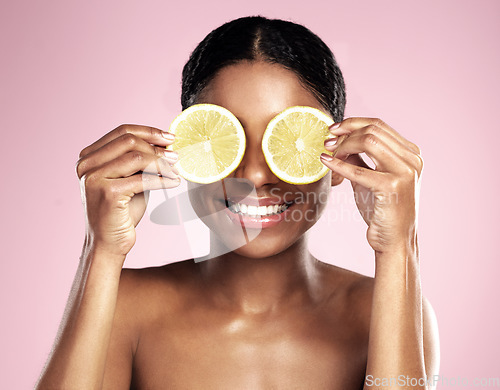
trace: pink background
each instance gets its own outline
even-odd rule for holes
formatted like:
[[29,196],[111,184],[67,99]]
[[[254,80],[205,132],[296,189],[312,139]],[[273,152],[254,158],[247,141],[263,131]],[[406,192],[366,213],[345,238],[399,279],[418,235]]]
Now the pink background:
[[[2,2],[0,13],[1,71],[0,75],[1,123],[1,262],[0,285],[2,351],[0,365],[3,389],[32,388],[50,351],[78,262],[84,234],[83,212],[74,165],[80,150],[121,123],[141,123],[166,129],[180,109],[180,70],[195,46],[211,29],[232,18],[253,14],[289,19],[305,24],[326,41],[336,55],[345,76],[348,92],[348,116],[378,116],[422,148],[425,164],[422,189],[419,232],[423,291],[434,306],[439,320],[442,356],[440,374],[448,378],[500,377],[498,288],[500,251],[498,246],[499,180],[497,169],[500,53],[500,1],[327,1],[311,0],[304,2],[258,0],[241,5],[233,1],[190,2],[144,1],[20,1]],[[350,199],[350,186],[346,182],[334,194],[329,213],[341,207],[344,213],[328,222],[325,217],[314,229],[311,239],[311,251],[323,260],[368,274],[373,273],[373,255],[365,239],[366,229],[351,202],[338,203],[344,193]],[[182,260],[190,254],[182,228],[155,225],[144,219],[139,228],[139,241],[126,262],[131,268]]]

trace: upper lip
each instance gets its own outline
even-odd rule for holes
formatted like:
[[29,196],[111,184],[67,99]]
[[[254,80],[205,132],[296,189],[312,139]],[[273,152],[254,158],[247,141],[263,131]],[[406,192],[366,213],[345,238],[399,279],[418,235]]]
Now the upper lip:
[[289,201],[276,197],[257,197],[259,198],[252,197],[236,196],[232,196],[227,198],[227,202],[238,203],[242,203],[247,205],[260,206],[277,205],[281,205],[287,203],[293,203],[293,201]]

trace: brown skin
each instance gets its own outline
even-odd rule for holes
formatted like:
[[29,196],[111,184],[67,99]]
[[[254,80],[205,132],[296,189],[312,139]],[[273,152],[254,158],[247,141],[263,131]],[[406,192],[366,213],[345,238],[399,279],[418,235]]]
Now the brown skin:
[[[247,138],[247,149],[242,163],[227,180],[229,193],[238,194],[249,183],[254,186],[258,197],[279,193],[324,193],[347,177],[355,190],[377,192],[376,202],[358,205],[369,226],[368,239],[375,252],[376,278],[370,278],[315,260],[307,250],[306,232],[319,217],[325,205],[313,200],[295,205],[303,212],[311,209],[315,218],[284,222],[263,231],[247,245],[207,261],[196,263],[191,260],[160,267],[140,270],[121,270],[125,257],[135,243],[135,227],[146,210],[142,191],[176,186],[175,169],[160,154],[171,141],[162,137],[158,129],[128,125],[117,128],[83,151],[76,170],[81,179],[88,220],[87,235],[80,266],[57,343],[37,388],[191,389],[362,389],[365,374],[388,377],[403,374],[413,377],[436,374],[439,360],[436,321],[432,310],[420,294],[416,237],[416,184],[422,168],[418,149],[380,121],[358,117],[345,121],[331,133],[350,136],[336,148],[339,159],[324,162],[333,171],[317,182],[301,187],[282,182],[268,168],[260,148],[263,132],[270,119],[289,106],[305,105],[324,110],[311,93],[304,89],[294,74],[276,65],[256,62],[239,64],[224,68],[214,79],[200,98],[200,102],[218,104],[232,111],[243,124]],[[211,221],[213,248],[231,241],[231,226],[225,218]],[[216,185],[207,185],[193,201],[194,208],[214,208],[219,198]],[[151,162],[158,162],[163,177],[150,176],[144,189],[136,172],[146,170]],[[368,170],[356,154],[365,152],[378,164],[375,171]],[[383,202],[383,195],[397,191],[398,203]]]

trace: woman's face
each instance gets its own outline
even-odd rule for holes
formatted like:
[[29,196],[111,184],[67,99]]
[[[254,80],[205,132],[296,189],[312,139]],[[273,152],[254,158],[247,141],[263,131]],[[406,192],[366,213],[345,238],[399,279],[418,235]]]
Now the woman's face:
[[[226,178],[218,182],[205,185],[190,184],[190,199],[195,211],[221,242],[228,248],[241,255],[254,258],[267,257],[281,252],[297,241],[319,218],[326,204],[330,188],[331,172],[319,181],[305,185],[293,185],[282,181],[271,172],[265,160],[261,147],[262,138],[267,125],[272,118],[285,109],[291,106],[309,106],[319,109],[329,115],[311,93],[304,88],[295,74],[279,65],[262,62],[242,62],[222,69],[205,89],[197,102],[215,104],[226,108],[236,116],[243,126],[246,136],[246,150],[242,161],[236,170]],[[247,214],[236,213],[232,211],[236,204],[247,206]],[[262,207],[257,210],[257,214],[249,215],[248,210],[250,206]],[[287,209],[281,213],[274,213],[276,209]]]

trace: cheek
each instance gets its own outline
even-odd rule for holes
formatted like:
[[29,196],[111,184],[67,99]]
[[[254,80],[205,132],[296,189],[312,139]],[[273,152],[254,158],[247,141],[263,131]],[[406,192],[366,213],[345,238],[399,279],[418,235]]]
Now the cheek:
[[213,232],[218,235],[227,236],[231,236],[234,232],[228,229],[229,224],[229,220],[225,212],[224,191],[224,187],[221,181],[209,184],[200,184],[188,182],[188,186],[189,200],[193,209],[195,214],[192,218],[188,218],[186,221],[197,217]]
[[310,209],[314,209],[318,220],[326,206],[329,199],[331,188],[331,172],[328,172],[323,178],[316,182],[305,186],[305,191],[308,196],[306,199],[309,199],[308,205]]
[[192,207],[198,217],[202,219],[218,211],[217,208],[223,208],[219,206],[215,200],[222,196],[223,192],[218,188],[221,187],[219,182],[208,184],[200,184],[188,182],[188,196]]
[[298,196],[296,200],[297,202],[296,206],[291,209],[289,215],[287,216],[287,220],[290,224],[287,229],[295,230],[300,233],[303,233],[313,226],[320,218],[328,202],[331,188],[330,182],[331,180],[330,174],[328,174],[318,181],[307,185],[297,186],[296,188]]

